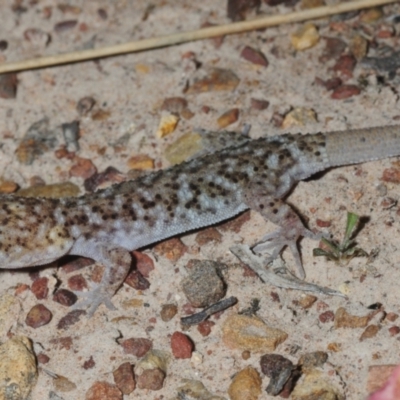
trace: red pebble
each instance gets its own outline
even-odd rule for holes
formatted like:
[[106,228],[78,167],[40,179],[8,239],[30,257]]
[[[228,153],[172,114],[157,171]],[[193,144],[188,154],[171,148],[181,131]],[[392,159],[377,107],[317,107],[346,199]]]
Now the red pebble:
[[46,277],[42,277],[37,279],[32,283],[31,290],[32,292],[38,300],[46,299],[48,295],[49,290],[48,285],[48,278]]
[[180,332],[174,332],[171,338],[171,346],[172,352],[175,358],[180,359],[192,358],[191,357],[191,355],[194,348],[194,344],[193,343],[189,338],[189,337],[184,334]]
[[201,335],[204,336],[208,336],[211,332],[211,328],[216,324],[212,321],[207,320],[200,323],[197,328]]
[[322,323],[325,323],[334,321],[334,317],[335,317],[334,313],[331,311],[327,311],[320,314],[319,319]]
[[146,278],[148,278],[151,271],[155,269],[153,260],[146,254],[140,252],[134,251],[133,254],[136,260],[136,267],[139,272]]

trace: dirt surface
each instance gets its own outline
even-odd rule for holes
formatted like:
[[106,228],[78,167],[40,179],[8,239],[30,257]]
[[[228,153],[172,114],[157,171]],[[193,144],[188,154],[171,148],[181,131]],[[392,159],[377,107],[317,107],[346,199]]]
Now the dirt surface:
[[[16,98],[0,98],[0,178],[24,189],[39,179],[46,183],[73,182],[84,192],[85,165],[75,173],[71,173],[81,159],[90,160],[99,173],[111,165],[125,175],[140,155],[152,160],[156,169],[169,167],[165,152],[170,144],[196,128],[219,130],[218,118],[228,110],[239,109],[237,118],[227,129],[240,131],[245,124],[251,124],[250,137],[302,132],[308,133],[393,124],[400,118],[397,88],[400,82],[395,70],[391,73],[375,70],[354,58],[354,67],[348,67],[346,56],[354,54],[354,38],[360,36],[368,42],[370,58],[387,56],[397,49],[399,25],[391,18],[400,12],[399,4],[383,7],[383,14],[355,13],[351,19],[332,18],[313,21],[319,32],[319,41],[308,49],[300,51],[293,47],[290,36],[304,24],[293,24],[225,37],[222,41],[206,40],[95,61],[18,73]],[[185,332],[195,345],[195,355],[190,360],[171,357],[163,387],[158,391],[137,388],[123,399],[173,399],[183,379],[199,379],[210,392],[226,398],[233,375],[248,366],[256,368],[262,377],[262,399],[273,398],[264,392],[269,380],[260,372],[260,355],[267,353],[252,351],[249,358],[239,349],[230,349],[222,343],[222,325],[227,316],[249,307],[253,298],[260,299],[259,317],[272,327],[285,331],[289,336],[274,352],[287,357],[295,364],[303,353],[323,351],[329,355],[324,374],[346,399],[361,399],[367,395],[368,368],[372,365],[398,364],[399,358],[399,336],[388,329],[398,325],[400,268],[399,238],[399,182],[382,179],[388,169],[399,176],[399,165],[392,159],[334,169],[297,186],[288,200],[312,229],[328,231],[338,240],[343,236],[347,209],[365,217],[365,224],[356,237],[359,246],[369,253],[378,248],[376,257],[354,259],[343,267],[311,255],[316,243],[306,238],[300,244],[308,281],[344,292],[348,299],[318,295],[315,303],[305,310],[298,302],[305,296],[302,292],[274,288],[245,273],[229,249],[234,243],[252,244],[275,227],[253,211],[238,231],[220,229],[222,241],[199,245],[196,239],[198,232],[180,237],[187,247],[175,262],[150,247],[144,250],[154,261],[155,270],[149,274],[150,289],[138,291],[125,284],[114,297],[115,312],[101,306],[91,320],[83,317],[71,327],[59,330],[57,324],[69,310],[52,300],[51,291],[60,285],[66,288],[68,277],[55,268],[1,273],[0,293],[13,293],[21,304],[10,333],[28,336],[33,342],[36,355],[45,354],[49,360],[39,364],[39,379],[31,394],[33,400],[52,398],[82,399],[97,380],[114,384],[113,371],[125,362],[138,363],[138,357],[124,353],[119,341],[133,337],[151,339],[154,348],[171,352],[171,334],[182,329],[179,318],[186,315],[187,301],[179,283],[188,274],[184,266],[192,259],[210,259],[224,263],[229,267],[224,273],[228,296],[237,296],[238,305],[211,319],[215,324],[208,336],[203,337],[195,326]],[[181,31],[197,29],[206,23],[228,24],[225,2],[203,1],[140,1],[70,1],[67,5],[52,1],[7,1],[0,2],[0,38],[9,46],[0,52],[1,62],[109,45]],[[25,318],[29,310],[39,302],[30,290],[16,291],[21,284],[31,285],[38,275],[49,278],[50,294],[41,303],[51,310],[53,317],[50,323],[35,329],[26,324]],[[381,302],[382,309],[367,322],[380,328],[371,338],[359,340],[365,328],[340,328],[320,316],[330,310],[334,315],[341,306],[353,315],[364,316],[372,312],[368,307]],[[31,125],[46,117],[56,140],[28,162],[21,156],[21,143]],[[235,89],[194,92],[189,89],[197,76],[216,67],[232,71],[241,80]],[[164,100],[171,97],[181,97],[187,100],[190,113],[183,113],[175,130],[164,138],[157,137],[156,132],[163,114],[162,107]],[[59,126],[79,120],[79,150],[67,148]],[[344,99],[333,98],[336,89],[329,90],[318,82],[339,77],[352,95]],[[268,59],[268,66],[255,64],[240,55],[247,45],[260,52]],[[300,9],[300,5],[270,7],[262,3],[260,14],[278,14]],[[161,307],[168,303],[177,304],[178,314],[166,323],[160,317]],[[77,111],[77,103],[87,95],[95,100],[94,108],[85,115]],[[75,385],[64,387],[56,386],[52,373],[64,377]],[[96,273],[96,265],[79,270],[88,280]],[[337,53],[327,38],[337,38],[345,44]],[[261,111],[252,99],[268,101],[269,106]],[[283,257],[290,269],[294,263],[289,252],[285,250]],[[76,19],[64,29],[55,24]],[[297,108],[302,118],[287,116]],[[392,312],[392,322],[384,317]],[[254,10],[246,18],[254,18]]]

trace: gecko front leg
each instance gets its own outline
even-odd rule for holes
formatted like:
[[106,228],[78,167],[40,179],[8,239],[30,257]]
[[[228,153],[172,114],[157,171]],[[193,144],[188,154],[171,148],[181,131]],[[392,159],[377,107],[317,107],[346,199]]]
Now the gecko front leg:
[[296,213],[282,199],[276,198],[257,188],[258,189],[251,189],[245,194],[246,203],[250,208],[259,212],[266,219],[280,226],[277,230],[266,235],[252,249],[257,253],[262,253],[268,250],[273,250],[271,256],[267,259],[268,263],[275,259],[282,251],[285,246],[289,247],[292,253],[296,263],[298,274],[301,279],[305,279],[305,274],[297,244],[300,237],[308,237],[316,240],[320,239],[320,235],[315,234],[306,228]]
[[114,247],[101,243],[97,243],[94,247],[77,243],[70,252],[70,254],[78,255],[91,258],[103,265],[105,269],[100,283],[90,285],[92,286],[88,292],[79,292],[80,296],[84,297],[84,300],[75,305],[74,309],[88,309],[87,313],[90,318],[99,306],[103,303],[110,309],[116,309],[111,300],[111,298],[122,284],[128,273],[131,265],[131,257],[127,249],[119,247]]

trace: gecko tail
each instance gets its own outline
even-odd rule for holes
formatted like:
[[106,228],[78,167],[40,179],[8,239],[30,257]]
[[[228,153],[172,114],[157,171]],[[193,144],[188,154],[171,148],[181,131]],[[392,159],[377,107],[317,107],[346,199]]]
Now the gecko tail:
[[340,132],[341,131],[326,133],[326,152],[328,156],[330,167],[353,164],[376,160],[396,156],[400,156],[400,125],[368,128],[358,129]]

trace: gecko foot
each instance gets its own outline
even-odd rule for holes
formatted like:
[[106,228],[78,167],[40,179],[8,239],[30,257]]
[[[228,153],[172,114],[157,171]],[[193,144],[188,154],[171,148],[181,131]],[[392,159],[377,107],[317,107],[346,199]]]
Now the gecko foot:
[[305,272],[302,263],[300,254],[297,246],[297,242],[300,237],[307,237],[316,240],[320,240],[322,236],[321,234],[316,234],[307,229],[301,224],[294,221],[295,223],[289,223],[273,232],[264,236],[259,243],[255,245],[252,249],[255,253],[263,253],[272,249],[272,254],[265,260],[269,263],[276,259],[282,251],[285,246],[289,247],[295,260],[299,278],[304,279],[305,277]]
[[73,291],[76,295],[83,299],[74,305],[73,308],[74,310],[79,309],[86,309],[88,317],[92,317],[95,312],[100,305],[103,304],[110,310],[115,310],[116,308],[113,304],[111,300],[112,295],[100,284],[91,283],[89,291],[83,292]]

